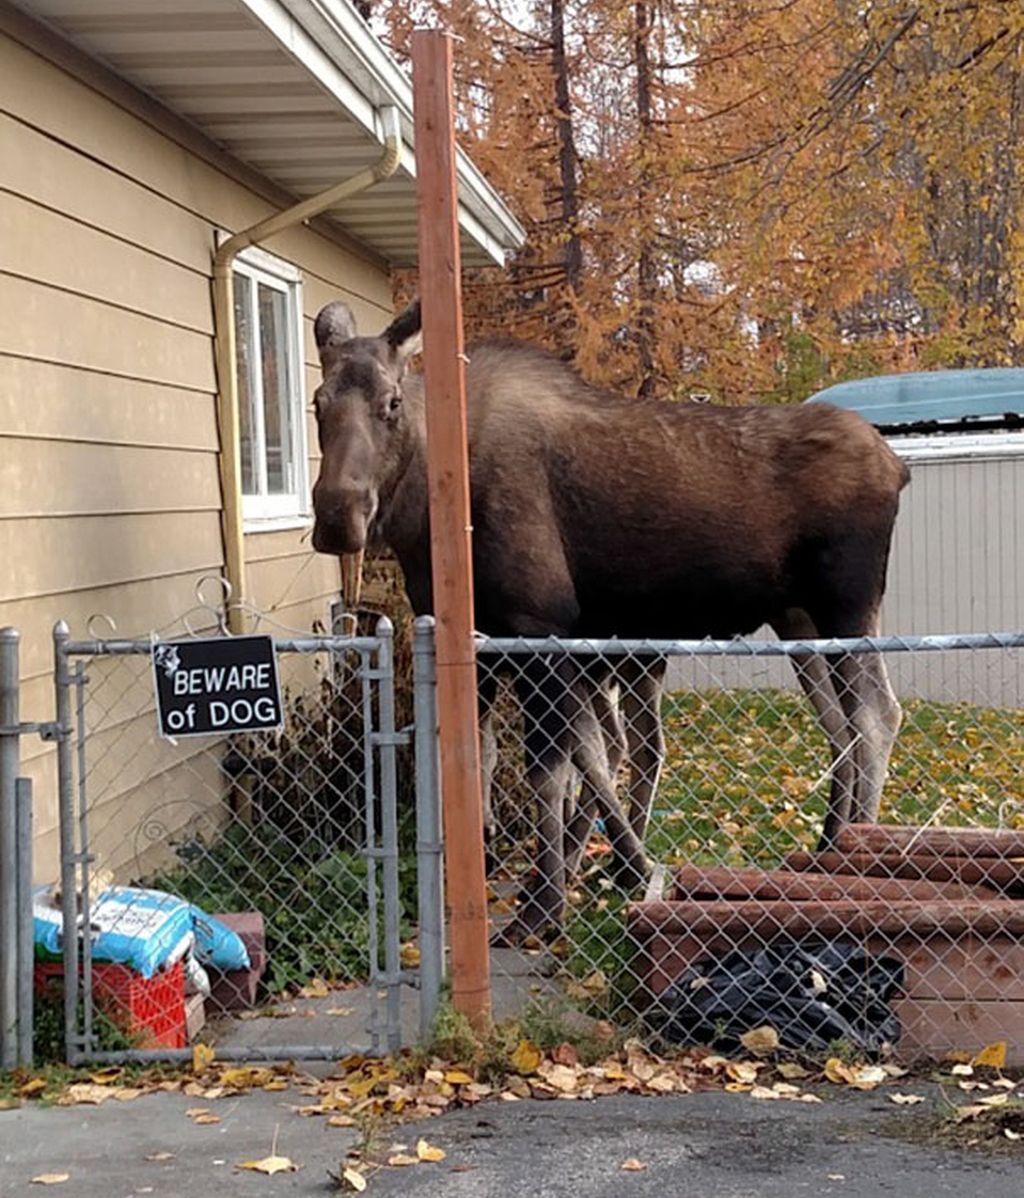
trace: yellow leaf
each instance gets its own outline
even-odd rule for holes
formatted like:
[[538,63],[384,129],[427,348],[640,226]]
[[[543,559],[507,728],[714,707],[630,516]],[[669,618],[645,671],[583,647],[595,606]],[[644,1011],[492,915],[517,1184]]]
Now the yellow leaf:
[[897,1105],[914,1105],[922,1103],[926,1101],[925,1097],[920,1095],[897,1093],[889,1095],[889,1101]]
[[408,943],[402,945],[400,952],[400,960],[402,965],[408,968],[416,968],[420,963],[421,956],[420,949],[414,944]]
[[195,1124],[202,1125],[208,1125],[215,1124],[220,1122],[220,1117],[212,1113],[206,1108],[190,1108],[185,1112],[186,1116],[192,1119]]
[[418,1156],[413,1156],[403,1153],[397,1153],[387,1158],[387,1164],[392,1167],[404,1167],[416,1165],[420,1162]]
[[323,1013],[330,1016],[346,1017],[351,1016],[354,1012],[354,1008],[350,1007],[333,1007],[328,1009]]
[[778,1073],[784,1078],[788,1080],[795,1080],[805,1078],[809,1076],[809,1071],[797,1063],[793,1062],[782,1062],[777,1067]]
[[52,1185],[64,1183],[69,1180],[70,1175],[67,1173],[46,1173],[35,1176],[31,1180],[31,1184]]
[[47,1088],[47,1083],[44,1079],[36,1077],[31,1079],[18,1088],[18,1094],[23,1097],[29,1097],[41,1092]]
[[299,1168],[287,1157],[272,1155],[260,1160],[253,1160],[240,1163],[237,1167],[240,1169],[254,1171],[269,1175],[285,1172],[294,1172]]
[[643,1162],[636,1158],[627,1158],[619,1168],[623,1171],[639,1172],[647,1169],[647,1163]]
[[1006,1060],[1007,1046],[1005,1041],[999,1041],[987,1045],[976,1054],[972,1063],[976,1066],[986,1066],[998,1069],[1005,1067]]
[[58,1105],[65,1106],[80,1104],[89,1104],[100,1105],[114,1096],[115,1092],[107,1086],[90,1083],[74,1083],[66,1088],[58,1100]]
[[265,1068],[245,1067],[223,1069],[218,1080],[224,1086],[239,1089],[245,1089],[254,1086],[265,1086],[275,1080],[272,1070]]
[[108,1085],[117,1080],[123,1075],[123,1069],[119,1067],[110,1067],[90,1074],[90,1080],[97,1085]]
[[510,1058],[510,1063],[518,1074],[529,1074],[536,1071],[542,1059],[542,1053],[532,1042],[526,1039],[521,1039]]
[[838,1058],[833,1057],[827,1060],[824,1070],[825,1078],[835,1084],[851,1084],[854,1074],[851,1068]]
[[161,1151],[146,1155],[144,1159],[148,1162],[162,1162],[171,1160],[175,1158],[175,1154],[167,1151]]
[[766,1025],[752,1029],[740,1036],[740,1042],[748,1051],[758,1056],[766,1055],[776,1050],[779,1046],[779,1035],[773,1027]]
[[350,1127],[355,1126],[356,1122],[354,1117],[347,1115],[335,1115],[327,1118],[327,1125],[333,1127]]
[[446,1156],[445,1150],[430,1144],[426,1140],[421,1138],[417,1143],[416,1148],[418,1159],[425,1162],[438,1162],[444,1160]]
[[213,1046],[200,1043],[193,1046],[193,1057],[192,1064],[193,1072],[198,1073],[205,1072],[212,1064],[215,1058],[215,1050]]
[[752,1062],[740,1061],[742,1062],[729,1062],[726,1066],[726,1073],[733,1080],[741,1083],[750,1084],[756,1081],[759,1064]]
[[316,976],[311,982],[299,989],[299,996],[306,999],[315,998],[323,998],[328,996],[330,992],[329,988],[324,980]]
[[470,1075],[460,1070],[451,1070],[444,1073],[444,1081],[453,1085],[468,1085],[473,1084],[474,1080]]
[[364,1176],[357,1170],[347,1166],[343,1171],[342,1178],[354,1191],[361,1192],[366,1190],[367,1186],[367,1182]]
[[749,1093],[753,1088],[751,1083],[735,1082],[727,1082],[724,1087],[724,1091],[731,1093]]

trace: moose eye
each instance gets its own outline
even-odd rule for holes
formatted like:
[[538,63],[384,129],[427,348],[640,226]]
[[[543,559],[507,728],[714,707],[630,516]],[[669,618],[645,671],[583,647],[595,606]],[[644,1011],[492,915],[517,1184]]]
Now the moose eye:
[[386,407],[386,415],[389,417],[394,417],[401,406],[402,400],[401,392],[395,391],[388,399]]

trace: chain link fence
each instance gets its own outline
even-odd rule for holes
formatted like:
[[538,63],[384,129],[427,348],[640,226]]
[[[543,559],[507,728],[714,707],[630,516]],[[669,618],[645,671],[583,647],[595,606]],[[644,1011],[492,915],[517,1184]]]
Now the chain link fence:
[[[660,1044],[699,1043],[727,1049],[756,1028],[796,1050],[939,1058],[949,1050],[975,1051],[995,1040],[1024,1045],[1024,634],[893,638],[808,643],[756,641],[656,643],[480,640],[494,973],[544,975],[542,1003],[575,1008]],[[855,788],[880,772],[899,710],[864,700],[865,677],[885,693],[883,662],[902,711],[876,813]],[[834,780],[845,777],[856,795],[841,828],[829,829],[827,818]],[[851,721],[854,735],[845,744],[833,722],[838,710]]]
[[[50,905],[54,927],[51,960],[36,967],[41,1004],[62,990],[67,1058],[99,1060],[185,1056],[196,1038],[215,1040],[220,1058],[336,1058],[348,1052],[394,1050],[403,1042],[402,986],[419,983],[420,948],[413,948],[419,887],[440,895],[440,836],[428,827],[437,803],[430,767],[437,747],[430,740],[416,815],[411,690],[425,727],[433,727],[433,683],[428,661],[396,707],[396,647],[389,620],[381,620],[371,636],[276,638],[273,643],[283,702],[284,722],[277,730],[177,738],[161,736],[154,701],[154,646],[173,639],[72,641],[60,627],[55,638],[62,868],[59,884],[37,889],[36,917]],[[438,914],[429,953],[423,1023],[437,1002],[442,946]],[[399,639],[397,654],[402,680],[411,681],[409,644]]]

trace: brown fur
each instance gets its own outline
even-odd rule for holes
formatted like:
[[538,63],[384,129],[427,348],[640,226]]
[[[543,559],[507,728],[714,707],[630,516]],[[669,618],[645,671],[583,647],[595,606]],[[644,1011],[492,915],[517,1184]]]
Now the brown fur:
[[[782,635],[852,636],[874,632],[899,494],[908,479],[906,468],[872,427],[852,413],[825,405],[737,408],[632,400],[589,387],[564,363],[533,347],[501,340],[472,348],[466,368],[477,627],[492,635],[678,638],[743,635],[768,622]],[[325,379],[316,397],[323,460],[314,492],[314,546],[326,552],[355,552],[373,535],[393,548],[402,564],[412,605],[419,612],[431,610],[423,381],[404,367],[419,327],[418,306],[405,311],[380,338],[355,338],[348,309],[332,304],[316,321]],[[836,766],[827,839],[851,812],[873,819],[881,786],[877,758],[887,759],[898,711],[880,662],[871,666],[852,656],[798,670],[829,736]],[[542,729],[557,753],[570,754],[572,712],[561,712],[561,727]],[[589,681],[562,679],[582,713]]]

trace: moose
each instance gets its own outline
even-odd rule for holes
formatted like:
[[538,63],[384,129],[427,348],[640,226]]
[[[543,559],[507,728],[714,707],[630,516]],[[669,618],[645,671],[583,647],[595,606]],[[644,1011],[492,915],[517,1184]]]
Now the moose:
[[[855,414],[829,405],[736,407],[629,398],[588,385],[573,368],[537,346],[496,338],[470,347],[466,369],[476,627],[487,636],[611,638],[727,638],[770,625],[784,640],[876,635],[892,531],[908,470],[873,427]],[[420,302],[413,302],[378,336],[358,336],[350,307],[338,300],[319,311],[314,330],[323,375],[313,403],[322,457],[313,493],[315,550],[335,555],[355,554],[371,543],[390,547],[403,570],[408,598],[417,615],[432,610],[423,376],[408,367],[420,343]],[[617,802],[597,710],[609,670],[607,661],[538,655],[525,660],[515,682],[523,710],[527,782],[537,803],[539,880],[517,918],[519,933],[542,931],[561,922],[565,901],[565,794],[574,768],[606,821],[622,883],[634,886],[649,869],[640,837],[645,818],[627,820]],[[901,712],[879,654],[805,654],[792,658],[797,676],[825,733],[833,763],[823,845],[830,844],[845,821],[874,821]],[[481,717],[485,724],[495,699],[494,672],[481,669]]]

